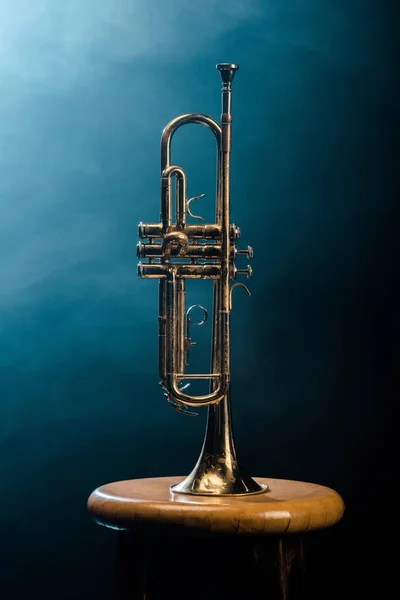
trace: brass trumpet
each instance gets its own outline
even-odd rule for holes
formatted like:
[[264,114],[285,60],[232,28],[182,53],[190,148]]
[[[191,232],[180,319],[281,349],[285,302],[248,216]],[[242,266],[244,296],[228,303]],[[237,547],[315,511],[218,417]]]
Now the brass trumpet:
[[[232,290],[241,285],[250,296],[248,288],[242,283],[230,283],[239,275],[252,276],[252,268],[238,269],[235,264],[237,255],[244,254],[251,258],[253,254],[252,247],[237,251],[236,242],[240,237],[240,228],[230,222],[230,188],[231,116],[231,85],[239,65],[222,63],[217,65],[222,79],[222,112],[220,124],[209,116],[195,113],[178,116],[165,127],[161,139],[161,208],[160,223],[139,223],[139,239],[148,241],[137,244],[138,273],[141,278],[159,279],[159,368],[160,384],[169,402],[179,411],[192,415],[188,407],[208,406],[207,426],[202,452],[194,469],[185,480],[170,489],[176,493],[220,496],[252,494],[264,492],[266,488],[249,477],[238,464],[231,423],[230,380],[230,314],[232,307]],[[199,218],[191,212],[191,202],[203,196],[187,199],[187,176],[182,168],[171,163],[171,143],[174,133],[182,126],[189,123],[197,123],[211,130],[216,140],[217,148],[217,176],[215,224],[189,224],[186,217]],[[195,345],[190,336],[190,324],[201,325],[207,318],[207,309],[197,304],[186,309],[186,279],[209,279],[214,281],[212,330],[211,372],[206,374],[185,374],[185,368],[189,363],[189,350]],[[210,382],[208,394],[193,396],[186,391],[192,380],[205,380]],[[203,318],[199,321],[192,320],[191,313],[194,308],[203,309]],[[173,219],[173,179],[175,179],[175,223]]]

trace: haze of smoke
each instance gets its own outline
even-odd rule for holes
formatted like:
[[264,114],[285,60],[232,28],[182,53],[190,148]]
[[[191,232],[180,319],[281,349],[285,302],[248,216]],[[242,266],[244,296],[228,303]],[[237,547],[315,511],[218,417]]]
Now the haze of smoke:
[[[113,220],[105,206],[113,194],[112,186],[103,179],[103,173],[115,175],[118,162],[111,166],[100,152],[112,141],[118,145],[130,135],[143,136],[143,113],[151,111],[151,100],[144,103],[141,92],[130,89],[121,105],[124,115],[133,114],[124,131],[112,100],[108,97],[108,105],[101,104],[102,82],[115,63],[126,65],[135,62],[146,86],[146,68],[136,62],[142,60],[185,61],[224,33],[259,15],[261,0],[231,0],[228,4],[213,0],[198,3],[185,0],[118,0],[70,0],[66,3],[47,0],[0,0],[0,79],[2,83],[0,102],[0,128],[2,132],[0,151],[0,200],[2,215],[0,224],[1,276],[0,305],[4,307],[37,302],[42,280],[55,281],[57,272],[63,273],[66,294],[69,280],[75,281],[80,264],[93,260],[105,265],[108,253],[116,249],[118,216]],[[118,293],[112,259],[102,272],[92,273],[92,278],[104,293]],[[105,185],[110,188],[98,209],[94,208],[90,194],[97,194]],[[86,196],[79,193],[80,184],[90,183],[90,192]],[[78,198],[63,191],[69,186],[78,191]],[[128,111],[126,103],[136,101],[135,110]],[[140,151],[133,143],[134,152]],[[120,273],[126,280],[127,273]]]
[[185,60],[192,55],[207,47],[210,41],[244,21],[254,19],[260,14],[261,0],[231,0],[228,4],[217,0],[204,0],[200,3],[183,0],[134,0],[101,0],[71,0],[63,3],[50,0],[3,0],[0,4],[0,72],[7,73],[26,81],[45,81],[51,86],[66,86],[73,82],[87,70],[103,67],[105,62],[130,60],[163,56],[163,59]]

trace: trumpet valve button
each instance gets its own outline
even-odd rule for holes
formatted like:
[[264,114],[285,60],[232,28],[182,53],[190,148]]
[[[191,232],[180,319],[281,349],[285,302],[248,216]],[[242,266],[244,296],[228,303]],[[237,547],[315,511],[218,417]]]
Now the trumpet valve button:
[[251,279],[252,277],[253,271],[251,266],[249,264],[246,269],[236,269],[235,274],[236,275],[246,275],[248,279]]
[[254,255],[253,247],[249,246],[244,250],[238,250],[237,253],[238,254],[246,255],[249,259],[252,259]]

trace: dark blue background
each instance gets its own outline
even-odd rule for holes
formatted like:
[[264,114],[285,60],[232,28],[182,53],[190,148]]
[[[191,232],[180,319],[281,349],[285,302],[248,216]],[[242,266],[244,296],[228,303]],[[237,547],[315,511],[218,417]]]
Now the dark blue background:
[[[254,245],[252,297],[235,294],[232,335],[234,422],[240,457],[253,474],[312,481],[333,487],[343,495],[347,508],[345,519],[318,542],[322,569],[330,568],[339,591],[348,573],[355,590],[368,572],[379,578],[378,555],[381,528],[374,519],[393,492],[391,402],[395,395],[394,372],[398,352],[399,318],[395,305],[397,276],[397,215],[398,126],[395,3],[366,0],[232,0],[228,3],[112,0],[61,3],[21,0],[0,3],[0,231],[1,553],[1,597],[8,600],[29,595],[45,599],[106,598],[114,551],[114,534],[93,524],[86,512],[86,498],[95,487],[111,480],[186,473],[193,465],[200,450],[205,418],[185,419],[168,407],[157,384],[157,284],[136,278],[137,222],[159,219],[159,137],[168,120],[186,111],[220,115],[220,82],[214,63],[227,60],[241,64],[234,86],[234,136],[232,162],[232,219],[242,227],[244,245]],[[211,134],[195,126],[177,134],[173,158],[188,171],[189,195],[208,194],[193,210],[212,220],[215,153]],[[192,299],[210,304],[209,290],[201,282]],[[199,345],[198,360],[207,360],[208,345]],[[353,564],[356,554],[365,565],[360,571]]]

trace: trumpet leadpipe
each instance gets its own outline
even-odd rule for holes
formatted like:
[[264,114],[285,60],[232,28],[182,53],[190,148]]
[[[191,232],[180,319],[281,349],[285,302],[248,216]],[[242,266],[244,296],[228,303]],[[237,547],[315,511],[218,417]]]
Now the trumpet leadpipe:
[[[220,224],[187,224],[184,230],[189,239],[199,239],[219,241],[222,239],[222,229]],[[138,235],[140,239],[162,239],[165,233],[162,223],[144,223],[140,222],[138,230]],[[230,227],[230,239],[234,241],[240,238],[240,228],[233,224]],[[173,224],[169,227],[169,231],[178,231],[179,227],[175,224]]]
[[[195,244],[187,246],[188,247],[183,258],[192,259],[218,259],[221,255],[221,245],[217,244]],[[137,246],[137,257],[141,259],[148,258],[163,258],[163,253],[162,244],[153,242],[149,243],[145,243],[139,242]],[[179,248],[172,246],[171,249],[171,257],[175,257],[179,256]]]
[[[162,280],[167,278],[169,272],[173,269],[176,275],[177,280],[182,279],[198,279],[219,280],[221,276],[221,264],[216,263],[210,264],[155,263],[146,263],[138,262],[138,274],[140,278],[154,279],[158,279]],[[234,263],[229,263],[229,279],[234,280],[239,275],[246,275],[249,280],[252,276],[252,269],[249,264],[246,269],[238,269]],[[161,301],[165,303],[164,297],[162,295],[165,291],[161,290]]]
[[[179,248],[175,246],[171,246],[171,257],[173,258],[180,257],[178,258],[190,259],[217,260],[221,258],[222,250],[221,244],[191,244],[186,251],[185,256],[179,256]],[[136,254],[138,258],[163,258],[162,243],[152,241],[148,243],[139,242],[136,248]],[[245,254],[251,259],[253,255],[253,250],[249,246],[247,250],[239,250],[232,244],[229,253],[231,260],[236,260],[238,254]]]
[[[220,244],[191,244],[188,247],[184,256],[179,258],[190,259],[208,259],[217,260],[221,258],[222,249]],[[153,242],[145,243],[139,242],[137,245],[137,257],[140,259],[161,259],[163,255],[162,243]],[[242,253],[246,251],[238,251],[233,244],[230,249],[230,256],[231,260],[235,260],[238,253]],[[179,248],[172,246],[170,256],[174,258],[179,256]]]
[[[190,279],[219,279],[221,275],[221,265],[217,264],[175,264],[174,262],[173,267],[176,272],[177,278]],[[138,274],[140,278],[159,279],[166,278],[171,268],[171,263],[152,263],[146,264],[139,262],[138,267]]]

